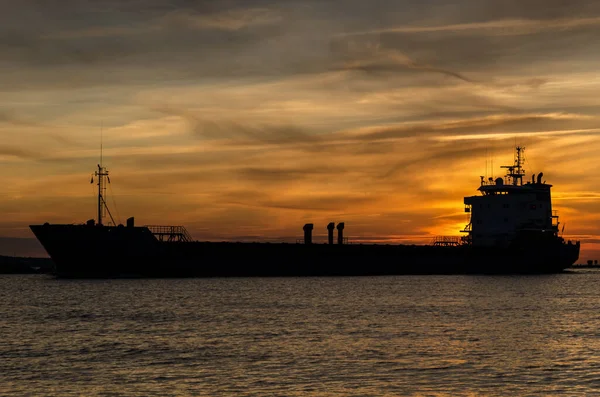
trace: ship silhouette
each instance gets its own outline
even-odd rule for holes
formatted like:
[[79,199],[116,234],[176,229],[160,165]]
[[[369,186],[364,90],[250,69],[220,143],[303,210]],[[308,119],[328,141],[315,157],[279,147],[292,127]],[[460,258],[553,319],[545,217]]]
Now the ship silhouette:
[[[363,276],[419,274],[536,274],[561,272],[578,260],[581,242],[566,241],[560,236],[558,215],[552,208],[551,185],[542,180],[543,174],[533,175],[531,181],[524,182],[523,156],[525,148],[516,146],[514,164],[505,167],[507,172],[504,178],[480,178],[479,195],[464,198],[465,212],[470,215],[470,221],[462,231],[465,236],[436,238],[430,245],[384,244],[348,244],[344,235],[345,223],[327,224],[328,238],[327,244],[317,244],[312,241],[313,224],[303,225],[304,236],[295,243],[210,242],[194,241],[184,226],[136,226],[133,216],[127,220],[126,225],[115,225],[105,200],[109,171],[99,163],[95,175],[98,186],[97,219],[81,224],[53,224],[29,225],[32,231],[54,261],[54,275],[63,278],[176,277],[290,277],[313,276]],[[113,225],[105,225],[103,220],[108,213]]]

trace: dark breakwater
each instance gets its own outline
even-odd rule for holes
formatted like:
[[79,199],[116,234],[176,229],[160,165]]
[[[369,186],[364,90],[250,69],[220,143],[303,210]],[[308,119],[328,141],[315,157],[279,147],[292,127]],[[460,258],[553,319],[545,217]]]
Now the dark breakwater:
[[53,272],[53,261],[49,258],[16,257],[14,256],[0,256],[0,274],[47,274]]

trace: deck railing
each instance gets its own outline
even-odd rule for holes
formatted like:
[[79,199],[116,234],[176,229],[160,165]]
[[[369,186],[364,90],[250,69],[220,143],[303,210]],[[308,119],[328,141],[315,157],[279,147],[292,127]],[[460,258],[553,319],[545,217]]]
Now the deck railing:
[[[354,243],[347,238],[349,237],[343,237],[343,245],[347,245],[352,244]],[[298,239],[296,239],[296,244],[304,244],[305,242],[306,241],[302,238]],[[335,246],[336,245],[339,244],[338,243],[336,238],[334,241]],[[326,243],[314,243],[317,244],[328,244]]]
[[464,240],[463,237],[459,236],[437,236],[433,239],[432,244],[435,246],[456,246],[464,244]]
[[192,238],[186,229],[182,226],[170,226],[154,225],[150,225],[145,227],[147,227],[159,241],[178,242],[191,242]]

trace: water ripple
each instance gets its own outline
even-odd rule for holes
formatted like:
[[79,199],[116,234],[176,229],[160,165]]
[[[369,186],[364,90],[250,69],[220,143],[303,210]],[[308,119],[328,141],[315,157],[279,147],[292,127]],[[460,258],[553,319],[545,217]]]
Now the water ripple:
[[587,396],[596,394],[600,370],[600,316],[597,312],[597,288],[600,271],[573,272],[568,274],[530,277],[426,276],[355,278],[136,280],[63,281],[37,275],[0,277],[0,395],[70,396],[149,395],[242,396],[271,395],[302,396],[555,396]]

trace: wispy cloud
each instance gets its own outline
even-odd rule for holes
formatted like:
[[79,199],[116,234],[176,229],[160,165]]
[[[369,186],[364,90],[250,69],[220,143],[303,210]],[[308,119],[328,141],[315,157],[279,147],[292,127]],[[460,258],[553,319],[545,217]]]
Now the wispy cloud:
[[379,46],[375,46],[374,51],[370,53],[365,54],[363,59],[347,61],[339,68],[342,70],[358,70],[372,73],[383,72],[392,72],[401,68],[405,68],[427,72],[437,73],[459,79],[465,82],[472,83],[471,79],[459,73],[423,63],[417,62],[401,52],[396,50],[388,49],[380,49]]
[[276,125],[265,123],[253,123],[249,122],[245,123],[231,119],[214,119],[202,117],[201,112],[195,112],[184,109],[178,109],[170,107],[160,106],[156,106],[153,110],[170,115],[176,115],[184,119],[188,125],[190,130],[196,137],[211,140],[225,140],[230,142],[235,145],[243,144],[247,143],[252,144],[284,144],[307,143],[315,143],[319,141],[318,137],[303,130],[295,126],[287,125]]
[[26,160],[36,159],[40,157],[40,155],[38,152],[22,148],[4,145],[0,145],[0,158],[7,156],[8,157],[14,157],[19,159]]
[[355,32],[341,33],[337,34],[336,37],[341,37],[367,35],[375,35],[387,33],[435,33],[458,34],[482,34],[496,36],[514,36],[527,35],[549,31],[559,31],[572,30],[587,27],[594,27],[600,25],[600,17],[591,17],[589,18],[578,18],[542,19],[505,19],[480,22],[427,26],[401,26]]
[[19,126],[35,126],[36,123],[29,121],[18,115],[13,112],[6,110],[0,110],[0,123],[5,123],[14,125]]
[[105,38],[147,34],[154,33],[166,33],[170,31],[179,31],[183,29],[196,30],[210,30],[237,31],[247,28],[270,25],[282,22],[282,14],[275,9],[263,8],[241,8],[208,13],[191,9],[178,9],[153,18],[143,20],[134,25],[110,26],[103,25],[79,29],[45,33],[41,37],[45,39],[71,39],[94,38]]
[[99,26],[95,27],[90,27],[83,29],[68,31],[51,32],[42,35],[41,38],[46,40],[59,39],[71,39],[94,38],[99,38],[116,37],[147,33],[150,30],[154,30],[154,29],[142,26],[141,27],[121,26]]
[[[522,128],[536,124],[545,125],[549,122],[558,122],[563,121],[567,122],[597,120],[595,116],[563,113],[548,113],[546,114],[497,114],[489,116],[474,118],[464,118],[460,120],[448,120],[436,122],[406,123],[400,123],[393,125],[368,127],[346,132],[348,138],[352,139],[372,141],[430,135],[434,138],[442,140],[455,140],[463,139],[468,136],[472,136],[476,139],[494,138],[512,136],[516,134],[532,134]],[[555,134],[571,134],[579,132],[595,132],[594,128],[584,130],[554,130]],[[505,128],[500,133],[495,129],[499,127]],[[507,132],[506,127],[512,127],[513,131]],[[550,131],[540,131],[540,135]],[[471,135],[464,134],[471,131]]]
[[165,27],[184,27],[192,29],[211,29],[235,31],[246,28],[256,26],[269,25],[282,22],[282,13],[275,9],[265,8],[240,8],[238,9],[226,10],[219,12],[210,14],[206,14],[199,12],[177,10],[166,15],[159,20],[159,26]]

